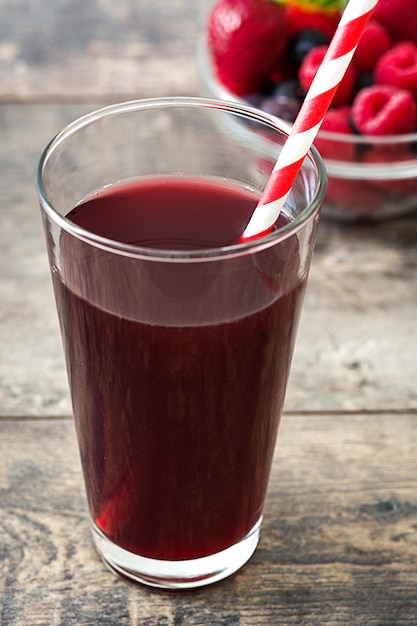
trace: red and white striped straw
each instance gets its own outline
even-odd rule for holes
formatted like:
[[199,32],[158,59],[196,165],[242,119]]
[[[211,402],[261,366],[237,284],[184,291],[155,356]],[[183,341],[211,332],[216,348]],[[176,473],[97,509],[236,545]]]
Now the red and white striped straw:
[[253,239],[265,234],[271,230],[277,219],[304,160],[318,132],[335,93],[348,67],[364,29],[376,5],[379,0],[350,0],[346,6],[330,45],[307,93],[305,99],[287,139],[284,144],[258,204],[242,236],[241,241]]

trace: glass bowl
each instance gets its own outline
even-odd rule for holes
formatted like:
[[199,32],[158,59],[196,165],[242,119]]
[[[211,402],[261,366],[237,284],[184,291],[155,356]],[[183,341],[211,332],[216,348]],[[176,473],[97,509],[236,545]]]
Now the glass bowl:
[[[347,221],[365,221],[397,217],[411,212],[417,209],[417,133],[392,136],[381,136],[349,135],[321,130],[318,134],[315,143],[324,160],[328,176],[328,186],[321,213],[325,218]],[[216,79],[205,39],[203,37],[198,46],[198,66],[201,95],[215,97],[223,100],[243,102],[241,98],[229,91]]]

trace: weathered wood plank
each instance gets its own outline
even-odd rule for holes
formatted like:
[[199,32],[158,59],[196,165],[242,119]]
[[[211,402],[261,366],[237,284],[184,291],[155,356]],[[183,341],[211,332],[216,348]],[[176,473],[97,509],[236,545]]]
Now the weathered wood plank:
[[23,0],[0,0],[0,101],[18,100],[25,101],[49,98],[65,99],[82,98],[99,98],[115,96],[119,98],[159,95],[174,93],[188,94],[196,92],[198,83],[195,59],[198,36],[204,25],[204,19],[211,0],[172,0],[157,5],[147,0],[120,0],[116,3],[105,0],[81,0],[27,3]]
[[417,308],[417,214],[408,218],[358,226],[334,224],[321,220],[308,290],[299,332],[288,393],[287,410],[317,410],[341,408],[347,410],[417,408],[417,358],[416,354],[417,338],[416,312]]
[[60,107],[2,106],[0,108],[0,196],[1,217],[0,240],[0,411],[3,415],[10,413],[26,415],[42,413],[43,406],[49,414],[69,412],[69,406],[63,356],[61,350],[58,326],[48,271],[40,214],[34,186],[35,166],[41,150],[48,140],[75,116],[87,111],[86,106]]
[[[415,216],[374,225],[346,226],[322,221],[293,364],[286,405],[287,411],[410,409],[417,407],[417,362],[415,350],[417,343],[417,326],[415,319],[417,304],[417,220]],[[2,356],[0,363],[0,415],[64,415],[70,412],[64,365],[33,179],[35,164],[43,146],[56,131],[80,114],[95,108],[94,104],[78,105],[25,105],[0,107],[0,202],[2,219],[0,233],[0,341]]]
[[0,421],[0,598],[0,622],[8,626],[94,625],[199,626],[261,626],[275,624],[321,626],[414,626],[417,612],[417,419],[415,414],[380,415],[290,416],[283,419],[270,485],[260,546],[249,564],[235,576],[213,587],[190,593],[173,594],[151,591],[125,582],[106,571],[93,550],[87,525],[83,491],[72,423],[68,420]]

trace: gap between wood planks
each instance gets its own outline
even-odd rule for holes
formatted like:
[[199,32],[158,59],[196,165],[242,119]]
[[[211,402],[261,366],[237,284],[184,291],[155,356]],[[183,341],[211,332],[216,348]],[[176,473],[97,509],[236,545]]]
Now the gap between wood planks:
[[[378,416],[397,415],[417,415],[417,407],[411,407],[413,408],[376,409],[346,410],[340,409],[330,410],[332,409],[318,410],[299,410],[283,411],[282,418],[294,416],[306,417],[310,416],[313,417],[320,416],[324,417],[343,416],[353,416],[358,415],[369,416],[380,415]],[[42,420],[47,421],[72,420],[73,416],[69,414],[65,415],[0,415],[0,422],[11,421],[38,421]]]

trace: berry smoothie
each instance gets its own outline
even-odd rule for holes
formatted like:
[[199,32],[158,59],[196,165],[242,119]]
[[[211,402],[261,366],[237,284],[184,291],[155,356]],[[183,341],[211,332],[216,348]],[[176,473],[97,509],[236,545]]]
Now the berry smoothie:
[[[112,542],[133,553],[157,559],[176,560],[192,559],[214,554],[242,540],[261,518],[306,278],[300,269],[297,235],[270,249],[225,260],[222,256],[198,262],[173,262],[152,256],[152,251],[215,248],[236,243],[258,200],[251,192],[222,181],[176,177],[119,184],[88,198],[67,216],[74,223],[106,238],[146,247],[142,259],[114,254],[63,233],[60,240],[64,264],[54,281],[88,501],[94,523]],[[279,226],[289,221],[283,213]]]

